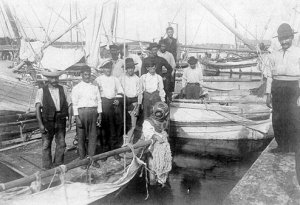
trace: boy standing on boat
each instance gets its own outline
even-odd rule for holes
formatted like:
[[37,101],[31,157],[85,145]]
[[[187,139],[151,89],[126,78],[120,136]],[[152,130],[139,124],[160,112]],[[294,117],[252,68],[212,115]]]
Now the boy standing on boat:
[[[101,126],[101,119],[102,105],[101,100],[100,93],[97,87],[91,83],[91,68],[85,64],[81,69],[82,81],[73,88],[72,92],[72,96],[73,110],[76,120],[79,153],[80,159],[84,159],[87,156],[91,157],[95,155],[96,150],[97,138],[97,126]],[[99,169],[100,165],[95,161],[92,165],[93,166]],[[86,145],[87,140],[88,144]]]
[[[117,98],[118,95],[123,96],[123,89],[119,80],[119,79],[112,75],[113,61],[106,61],[100,66],[103,70],[104,74],[100,76],[95,79],[95,83],[96,83],[100,92],[102,103],[102,127],[104,131],[104,139],[102,139],[104,146],[108,146],[109,150],[115,149],[120,147],[122,136],[117,131],[123,129],[119,127],[122,125],[122,122],[117,122],[121,120],[116,117],[116,110],[120,115],[119,109],[120,111],[120,98]],[[114,157],[119,160],[119,155]]]
[[193,56],[188,59],[188,61],[189,67],[185,68],[183,73],[182,80],[182,87],[183,87],[186,98],[187,99],[199,99],[200,97],[200,92],[202,91],[203,79],[202,69],[199,67],[197,65],[198,60],[194,57]]
[[153,142],[151,146],[149,147],[150,153],[148,157],[148,166],[151,171],[149,174],[150,181],[150,185],[154,185],[158,182],[164,186],[168,177],[168,173],[172,170],[172,159],[170,145],[168,141],[168,135],[166,131],[165,132],[166,127],[166,123],[169,111],[168,105],[162,102],[157,102],[153,107],[153,111],[150,117],[145,120],[143,124],[143,135],[146,140],[152,140]]
[[160,75],[156,74],[156,66],[154,62],[150,59],[145,59],[143,63],[145,68],[148,70],[148,73],[142,75],[140,80],[141,82],[142,89],[143,95],[143,115],[144,119],[150,116],[152,109],[153,105],[157,102],[165,102],[165,96],[166,94],[164,90],[164,86],[162,77]]
[[132,130],[134,129],[136,125],[137,115],[138,115],[142,99],[142,90],[140,82],[140,78],[134,73],[136,64],[132,58],[126,58],[125,61],[126,70],[126,74],[120,77],[120,81],[122,85],[126,98],[126,121],[127,127],[131,129]]
[[[50,72],[45,71],[41,74],[48,79],[48,84],[42,88],[40,88],[37,92],[35,103],[36,105],[36,113],[37,119],[42,137],[42,165],[43,169],[50,169],[54,166],[58,166],[64,163],[64,153],[66,145],[65,141],[66,127],[66,118],[70,116],[71,109],[69,97],[64,87],[58,84],[59,76],[64,72],[60,71],[56,71]],[[56,147],[55,152],[54,158],[52,161],[51,147],[54,136],[55,136]]]

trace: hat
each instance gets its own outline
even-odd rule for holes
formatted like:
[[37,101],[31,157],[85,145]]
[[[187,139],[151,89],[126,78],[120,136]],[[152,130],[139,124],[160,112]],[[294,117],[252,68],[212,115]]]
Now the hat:
[[155,42],[156,43],[150,43],[148,48],[146,49],[149,50],[150,50],[155,47],[159,48],[161,46]]
[[188,59],[188,63],[191,65],[195,65],[198,61],[194,56],[192,56]]
[[74,64],[74,66],[75,67],[82,72],[86,71],[91,72],[91,67],[89,66],[85,63],[78,63]]
[[150,59],[145,59],[143,63],[146,69],[147,68],[155,66],[155,63]]
[[119,48],[120,47],[114,44],[113,45],[109,45],[109,49],[117,49],[118,51]]
[[126,67],[124,68],[128,69],[130,68],[134,68],[136,67],[134,66],[138,64],[134,62],[132,58],[126,58],[125,61],[125,65]]
[[112,69],[113,64],[111,60],[107,60],[103,62],[100,66],[100,68],[107,68]]
[[166,103],[162,102],[157,102],[153,107],[152,117],[157,120],[160,121],[162,121],[168,116],[169,112],[168,105]]
[[52,71],[48,71],[46,70],[41,72],[42,75],[46,77],[58,77],[64,73],[64,71],[59,71],[55,69],[52,69]]
[[285,23],[284,23],[280,25],[277,31],[277,34],[279,35],[275,36],[274,37],[274,38],[278,37],[279,38],[283,38],[292,36],[296,33],[298,33],[294,31],[289,24]]

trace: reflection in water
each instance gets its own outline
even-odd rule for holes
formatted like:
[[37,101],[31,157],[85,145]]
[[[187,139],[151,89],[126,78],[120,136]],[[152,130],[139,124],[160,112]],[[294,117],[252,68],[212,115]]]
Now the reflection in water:
[[172,204],[179,205],[192,204],[217,205],[221,204],[224,199],[231,190],[247,171],[260,154],[258,153],[251,153],[238,159],[214,157],[191,155],[181,153],[177,153],[174,157],[174,161],[173,168],[170,174],[167,185],[163,188],[159,186],[149,187],[149,198],[145,201],[146,193],[145,178],[137,176],[121,191],[112,195],[104,200],[102,200],[95,204],[144,204],[148,205],[152,204],[156,205],[163,204]]

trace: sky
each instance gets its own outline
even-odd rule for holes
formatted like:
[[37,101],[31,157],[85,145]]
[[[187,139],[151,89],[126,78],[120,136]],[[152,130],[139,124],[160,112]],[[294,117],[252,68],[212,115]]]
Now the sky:
[[[119,11],[117,27],[117,36],[124,38],[147,41],[158,41],[165,33],[165,29],[168,25],[168,22],[173,22],[178,25],[178,38],[180,42],[184,44],[186,39],[186,44],[217,43],[234,43],[234,35],[225,27],[209,12],[198,2],[205,1],[222,16],[223,20],[234,26],[234,20],[233,16],[235,16],[237,24],[237,29],[244,37],[270,40],[275,36],[278,26],[284,22],[290,23],[295,30],[300,30],[300,0],[194,0],[119,0]],[[63,19],[70,23],[70,9],[73,23],[76,19],[75,11],[77,6],[77,20],[81,17],[93,15],[93,11],[101,12],[101,4],[105,0],[28,0],[6,0],[13,12],[19,19],[18,24],[22,25],[27,36],[41,40],[45,40],[45,33],[52,38],[66,28],[68,24]],[[108,32],[115,0],[110,0],[105,5],[103,19],[105,31],[100,32],[103,34]],[[85,20],[79,27],[79,40],[85,40],[85,32],[90,24]],[[0,20],[1,31],[0,36],[9,34],[4,31],[6,27],[1,15]],[[69,41],[71,34],[64,35],[61,41]],[[76,42],[76,31],[73,31],[72,38]]]

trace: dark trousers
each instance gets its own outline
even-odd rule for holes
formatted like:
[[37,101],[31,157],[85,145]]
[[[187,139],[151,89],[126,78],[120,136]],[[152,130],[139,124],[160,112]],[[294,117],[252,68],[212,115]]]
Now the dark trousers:
[[272,87],[271,91],[272,95],[272,104],[273,108],[272,119],[274,134],[275,139],[279,147],[288,150],[293,150],[297,148],[295,146],[299,144],[300,126],[300,109],[297,105],[297,100],[299,96],[300,92],[298,81],[284,81],[274,80],[272,83]]
[[149,117],[152,113],[152,109],[154,105],[156,102],[160,102],[161,100],[160,96],[159,95],[159,91],[155,91],[151,93],[145,92],[143,94],[143,118],[145,119]]
[[[66,145],[65,141],[66,127],[66,119],[64,118],[62,119],[56,118],[52,121],[46,120],[43,121],[44,125],[47,130],[47,133],[43,134],[42,135],[42,167],[48,169],[52,167],[53,165],[56,166],[60,165],[64,163],[64,153]],[[54,136],[55,136],[55,141],[56,145],[54,158],[52,161],[51,147]]]
[[105,148],[106,150],[110,150],[114,149],[119,148],[120,144],[121,144],[122,136],[120,136],[122,133],[122,121],[123,123],[122,116],[122,111],[121,109],[122,105],[120,104],[117,106],[113,105],[114,99],[102,98],[102,135],[101,142]]
[[80,117],[81,124],[76,123],[77,129],[78,143],[78,147],[80,159],[84,159],[88,153],[89,156],[94,156],[95,154],[97,142],[97,128],[96,126],[98,114],[97,112],[97,108],[90,108],[86,107],[88,108],[80,108],[78,109],[79,119]]
[[185,86],[186,99],[198,99],[200,98],[200,94],[201,88],[199,83],[187,83],[186,88]]

